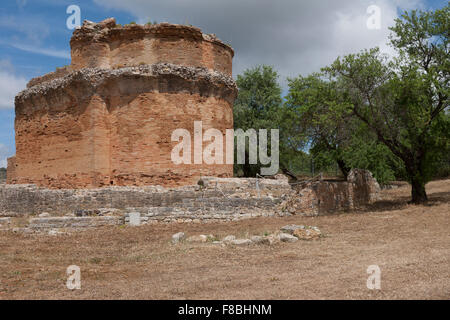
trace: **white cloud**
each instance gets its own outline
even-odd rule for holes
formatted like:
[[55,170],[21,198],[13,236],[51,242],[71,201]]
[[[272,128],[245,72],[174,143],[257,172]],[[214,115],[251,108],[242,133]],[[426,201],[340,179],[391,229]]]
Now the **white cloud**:
[[28,43],[39,44],[46,38],[50,35],[50,28],[43,16],[37,16],[22,14],[17,15],[0,15],[0,27],[11,31],[8,41],[12,40],[16,41],[20,39],[20,40]]
[[49,48],[44,48],[17,43],[11,43],[10,45],[15,48],[18,49],[29,52],[44,55],[58,58],[69,59],[71,58],[70,53],[70,52],[64,50],[60,50]]
[[4,145],[0,143],[0,168],[6,168],[7,166],[7,157],[9,157],[10,156],[8,148]]
[[[8,36],[3,38],[0,42],[0,44],[10,46],[14,48],[28,52],[59,58],[70,59],[70,53],[65,50],[60,50],[48,47],[45,47],[44,42],[50,36],[51,28],[43,16],[26,14],[20,14],[16,15],[0,15],[0,28],[2,28],[10,31]],[[17,5],[22,7],[26,5],[26,1],[18,0]]]
[[[234,74],[240,73],[246,68],[259,64],[273,65],[279,72],[282,78],[318,71],[322,67],[331,63],[337,56],[359,51],[365,48],[380,46],[385,53],[393,53],[387,45],[389,32],[388,27],[392,25],[396,17],[398,8],[409,9],[421,6],[421,0],[339,0],[302,1],[296,0],[284,0],[280,1],[266,0],[167,0],[163,1],[149,0],[93,0],[98,4],[110,9],[124,10],[134,15],[140,23],[150,20],[165,21],[175,23],[188,23],[200,27],[205,32],[217,34],[219,38],[230,43],[235,48]],[[374,4],[381,8],[381,30],[370,30],[365,26],[368,18],[367,8]]]
[[14,70],[11,64],[8,60],[0,60],[0,109],[14,108],[14,98],[17,93],[25,88],[27,83],[26,79],[20,76],[15,75]]

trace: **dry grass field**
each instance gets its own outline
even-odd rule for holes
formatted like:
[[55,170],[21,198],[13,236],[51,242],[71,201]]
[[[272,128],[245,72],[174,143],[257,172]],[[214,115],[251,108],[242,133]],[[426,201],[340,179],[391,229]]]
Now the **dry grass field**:
[[[410,188],[406,185],[396,189],[383,191],[383,199],[365,211],[312,218],[294,216],[286,218],[258,218],[234,223],[149,225],[138,227],[108,227],[60,236],[28,235],[0,232],[0,299],[450,299],[450,179],[428,183],[427,189],[431,201],[426,205],[416,206],[407,204]],[[272,246],[226,247],[209,243],[171,245],[170,240],[172,234],[183,230],[187,235],[212,234],[222,237],[231,234],[238,236],[261,234],[274,231],[284,225],[293,223],[318,226],[326,236],[318,240],[276,244]],[[77,264],[81,269],[81,290],[67,290],[66,285],[66,267]],[[367,266],[376,264],[381,268],[381,290],[370,290],[366,288]]]

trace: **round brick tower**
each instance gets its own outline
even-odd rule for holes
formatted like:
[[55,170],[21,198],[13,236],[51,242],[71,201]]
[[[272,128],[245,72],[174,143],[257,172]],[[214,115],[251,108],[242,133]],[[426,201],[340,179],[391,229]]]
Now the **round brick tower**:
[[[211,127],[221,131],[225,142],[225,130],[233,128],[233,103],[238,90],[231,76],[234,51],[214,36],[203,34],[198,28],[171,24],[118,26],[113,18],[97,23],[85,21],[82,27],[74,31],[71,41],[71,65],[58,69],[54,72],[31,80],[26,89],[16,96],[15,105],[16,156],[8,159],[8,183],[31,183],[50,188],[90,188],[114,185],[125,186],[159,185],[172,186],[195,184],[201,176],[230,177],[233,173],[233,164],[175,164],[171,158],[172,149],[179,143],[171,140],[172,132],[177,129],[187,129],[194,140],[194,121],[202,121],[203,132]],[[203,142],[204,147],[211,142]]]

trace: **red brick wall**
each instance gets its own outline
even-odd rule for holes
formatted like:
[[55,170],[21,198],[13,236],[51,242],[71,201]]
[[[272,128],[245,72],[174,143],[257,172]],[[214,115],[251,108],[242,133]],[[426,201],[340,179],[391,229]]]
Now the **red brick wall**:
[[[231,177],[233,173],[233,165],[175,165],[171,159],[171,151],[178,142],[171,142],[172,131],[183,128],[189,130],[193,140],[194,134],[194,121],[203,121],[203,130],[210,128],[220,129],[225,136],[226,129],[233,127],[232,103],[219,95],[196,92],[198,88],[187,80],[173,80],[178,88],[179,92],[173,88],[167,92],[159,92],[151,89],[160,85],[145,78],[130,79],[126,77],[119,77],[112,80],[105,80],[105,84],[94,89],[72,83],[67,87],[31,97],[16,104],[16,160],[17,166],[15,183],[31,183],[54,188],[74,188],[97,187],[109,185],[145,185],[158,184],[168,186],[195,184],[201,176]],[[185,87],[192,87],[193,92],[187,92],[181,85],[185,82]],[[159,79],[171,87],[170,82]]]
[[96,41],[91,40],[98,31],[87,32],[82,29],[76,31],[71,42],[72,68],[76,70],[87,67],[118,68],[128,66],[136,66],[142,64],[151,64],[163,62],[192,67],[205,67],[228,75],[232,75],[232,60],[234,53],[231,48],[216,40],[204,39],[201,31],[197,28],[179,25],[161,24],[149,27],[137,26],[106,29]]
[[[156,184],[172,186],[196,183],[200,176],[231,177],[233,173],[233,165],[175,165],[171,159],[171,150],[178,143],[170,141],[173,130],[183,128],[189,130],[193,139],[194,121],[203,121],[203,130],[214,128],[221,130],[224,135],[226,129],[233,128],[233,116],[232,107],[236,92],[234,81],[230,78],[233,50],[211,36],[203,35],[199,29],[185,26],[164,24],[149,27],[137,26],[118,28],[110,18],[106,23],[90,24],[75,31],[71,40],[72,54],[72,66],[32,80],[27,89],[16,97],[16,153],[14,169],[8,177],[9,183],[30,183],[53,188],[85,188],[112,185],[145,185]],[[183,67],[160,64],[150,67],[128,68],[123,67],[154,64],[166,61]],[[106,69],[120,69],[115,71],[87,69],[95,67]],[[194,69],[189,67],[206,67],[209,71]],[[210,73],[212,69],[220,73]]]

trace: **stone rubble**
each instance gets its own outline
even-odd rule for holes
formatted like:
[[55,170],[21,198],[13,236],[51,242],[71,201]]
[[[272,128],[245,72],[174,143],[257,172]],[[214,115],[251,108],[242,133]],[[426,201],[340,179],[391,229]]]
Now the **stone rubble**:
[[249,239],[236,239],[229,242],[231,243],[229,244],[240,247],[241,246],[247,246],[252,244],[252,241]]
[[315,227],[311,227],[311,228],[302,229],[298,229],[293,232],[293,236],[297,237],[298,239],[305,240],[319,239],[322,235],[319,229]]
[[225,239],[224,237],[222,241],[226,243],[226,242],[230,242],[236,239],[237,238],[233,235],[229,235],[225,237]]
[[188,237],[185,241],[189,243],[206,243],[208,239],[208,236],[204,235],[195,235]]
[[185,234],[184,232],[180,232],[175,234],[172,236],[172,243],[175,244],[180,242],[184,240],[185,238]]
[[296,237],[287,233],[280,233],[279,235],[280,241],[285,242],[286,242],[292,243],[297,241],[300,240]]
[[219,244],[223,246],[230,246],[245,247],[251,245],[273,245],[280,242],[289,243],[293,243],[299,240],[307,240],[318,239],[323,235],[318,228],[314,226],[294,225],[286,225],[288,226],[281,227],[280,230],[270,234],[265,234],[264,236],[256,235],[251,236],[248,238],[237,238],[233,235],[229,235],[220,240],[216,240],[216,237],[212,235],[194,235],[187,238],[185,237],[185,233],[182,232],[172,235],[172,243],[175,244],[184,241],[188,243],[205,243],[209,242],[213,244]]

